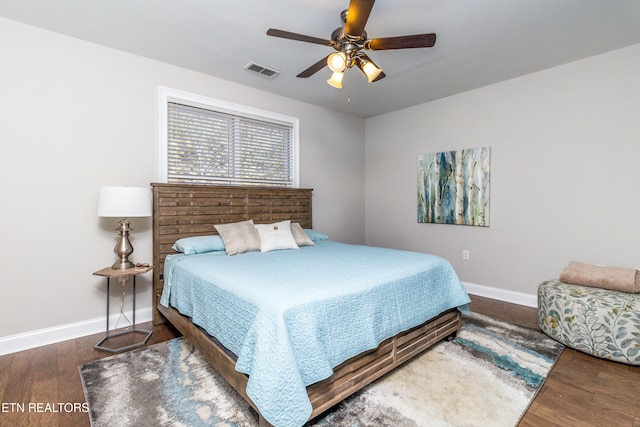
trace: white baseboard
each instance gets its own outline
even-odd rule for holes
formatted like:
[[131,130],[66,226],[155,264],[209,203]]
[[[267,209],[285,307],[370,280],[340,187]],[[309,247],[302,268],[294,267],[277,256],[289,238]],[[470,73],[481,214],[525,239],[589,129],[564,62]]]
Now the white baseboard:
[[[67,324],[0,338],[0,355],[3,355],[63,341],[77,338],[102,332],[104,333],[106,328],[106,318],[101,317],[84,321]],[[136,311],[136,324],[152,321],[152,312],[151,308],[141,309]],[[110,316],[109,320],[110,329],[114,329],[120,315],[119,313]],[[132,321],[132,311],[125,312],[128,319]],[[126,326],[126,322],[121,321],[119,327]]]
[[465,288],[469,294],[485,297],[507,302],[525,306],[537,308],[537,295],[526,294],[518,292],[495,288],[485,286],[466,282],[462,282]]

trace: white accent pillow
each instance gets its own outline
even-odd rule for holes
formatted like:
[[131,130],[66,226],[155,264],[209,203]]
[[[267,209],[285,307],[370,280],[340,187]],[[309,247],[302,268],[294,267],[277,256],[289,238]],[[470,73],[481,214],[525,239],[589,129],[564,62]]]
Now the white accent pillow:
[[234,255],[254,251],[258,251],[261,247],[260,238],[257,233],[252,220],[248,220],[240,222],[216,225],[214,226],[224,243],[224,245],[227,255]]
[[290,220],[288,220],[270,224],[256,224],[255,227],[259,235],[261,244],[260,252],[266,252],[275,250],[294,249],[298,249],[298,246],[292,234]]

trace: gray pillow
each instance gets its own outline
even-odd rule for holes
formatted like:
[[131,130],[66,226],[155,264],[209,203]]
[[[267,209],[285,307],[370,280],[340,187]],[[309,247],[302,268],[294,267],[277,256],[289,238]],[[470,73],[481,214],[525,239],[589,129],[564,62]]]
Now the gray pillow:
[[223,241],[227,255],[232,255],[261,250],[261,242],[252,220],[233,223],[214,225],[215,228]]
[[310,246],[315,244],[307,234],[304,230],[299,223],[291,223],[290,227],[294,238],[296,242],[299,247],[304,246]]

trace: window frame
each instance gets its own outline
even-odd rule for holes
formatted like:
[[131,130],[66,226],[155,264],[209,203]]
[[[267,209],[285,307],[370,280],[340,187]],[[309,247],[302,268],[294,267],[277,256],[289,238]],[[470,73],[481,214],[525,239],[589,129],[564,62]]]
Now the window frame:
[[[168,111],[170,102],[178,102],[223,113],[276,123],[292,127],[292,161],[293,173],[292,188],[299,188],[299,118],[230,102],[166,87],[159,86],[159,133],[158,172],[159,182],[168,183]],[[227,184],[239,186],[244,184]]]

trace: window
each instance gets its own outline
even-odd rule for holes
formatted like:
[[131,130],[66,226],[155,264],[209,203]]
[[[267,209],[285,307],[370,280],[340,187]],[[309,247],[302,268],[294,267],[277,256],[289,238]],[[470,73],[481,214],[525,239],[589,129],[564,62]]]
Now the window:
[[298,163],[297,159],[298,119],[168,89],[161,88],[161,178],[168,182],[273,186],[298,187]]

